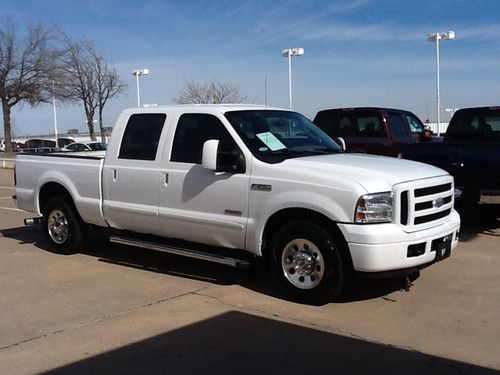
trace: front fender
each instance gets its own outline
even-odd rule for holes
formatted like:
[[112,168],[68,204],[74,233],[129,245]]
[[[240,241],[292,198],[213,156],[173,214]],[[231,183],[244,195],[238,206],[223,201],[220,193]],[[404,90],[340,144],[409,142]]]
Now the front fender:
[[259,256],[262,256],[262,247],[264,231],[271,216],[278,212],[288,209],[303,209],[315,212],[324,216],[333,222],[352,222],[357,199],[353,197],[353,192],[339,193],[340,196],[331,197],[316,192],[295,190],[290,190],[270,195],[263,199],[262,195],[267,193],[261,192],[253,192],[250,197],[250,213],[247,228],[247,236],[246,238],[247,250]]

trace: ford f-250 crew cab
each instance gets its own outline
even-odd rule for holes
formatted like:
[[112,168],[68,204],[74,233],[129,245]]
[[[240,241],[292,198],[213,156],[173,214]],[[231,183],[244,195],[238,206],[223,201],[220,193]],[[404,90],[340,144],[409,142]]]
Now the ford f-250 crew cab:
[[[449,255],[457,244],[460,219],[454,208],[454,179],[442,169],[416,162],[379,156],[343,153],[335,142],[303,116],[293,111],[243,105],[201,105],[197,106],[173,106],[126,110],[118,118],[105,156],[88,156],[58,153],[43,155],[20,154],[16,162],[16,194],[19,207],[39,214],[48,242],[59,251],[70,251],[80,247],[88,225],[114,228],[111,241],[156,249],[237,266],[246,264],[236,254],[243,253],[267,259],[279,284],[299,299],[306,301],[328,300],[342,291],[346,277],[352,271],[373,274],[415,271]],[[213,248],[222,249],[225,255],[210,253]]]

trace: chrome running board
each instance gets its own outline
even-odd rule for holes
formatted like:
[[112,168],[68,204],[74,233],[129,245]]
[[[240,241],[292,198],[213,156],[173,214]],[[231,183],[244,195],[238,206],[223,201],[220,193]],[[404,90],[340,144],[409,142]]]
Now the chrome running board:
[[250,266],[250,262],[246,260],[238,259],[224,256],[217,254],[179,247],[154,242],[150,242],[117,236],[110,236],[109,240],[113,243],[137,247],[153,250],[176,255],[197,259],[230,266],[237,268],[247,268]]

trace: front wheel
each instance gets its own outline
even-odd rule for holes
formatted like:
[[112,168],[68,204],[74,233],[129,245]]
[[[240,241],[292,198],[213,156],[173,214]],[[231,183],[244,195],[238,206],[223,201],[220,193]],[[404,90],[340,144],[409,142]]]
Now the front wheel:
[[83,242],[84,234],[84,226],[75,210],[63,199],[59,198],[51,198],[45,205],[43,211],[43,228],[45,236],[49,243],[57,252],[64,253],[70,253],[80,248]]
[[277,231],[272,240],[270,259],[270,264],[272,272],[277,281],[293,299],[308,303],[323,303],[328,302],[341,293],[344,285],[345,271],[340,253],[331,234],[321,226],[312,222],[298,220],[287,223]]

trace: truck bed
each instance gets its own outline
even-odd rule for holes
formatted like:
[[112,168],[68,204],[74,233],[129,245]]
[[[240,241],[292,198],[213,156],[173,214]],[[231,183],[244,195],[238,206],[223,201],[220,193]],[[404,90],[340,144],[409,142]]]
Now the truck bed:
[[38,200],[40,187],[49,181],[54,185],[59,184],[69,191],[83,220],[89,224],[106,225],[102,212],[102,182],[101,178],[105,152],[97,151],[95,152],[60,152],[43,154],[37,153],[21,153],[16,158],[17,199],[19,207],[25,210],[42,214],[42,207],[39,206]]

